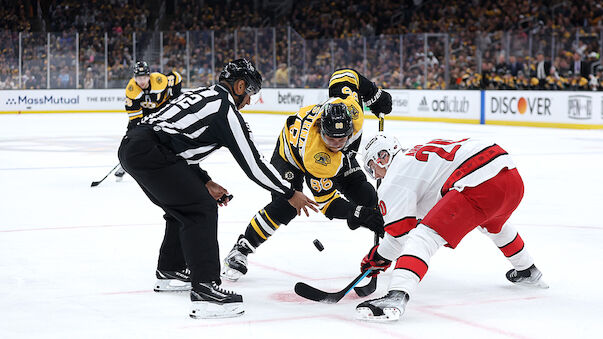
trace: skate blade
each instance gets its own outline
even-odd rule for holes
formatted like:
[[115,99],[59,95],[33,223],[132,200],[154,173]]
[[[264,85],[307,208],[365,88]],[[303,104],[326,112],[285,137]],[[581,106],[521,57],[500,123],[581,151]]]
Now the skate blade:
[[238,271],[226,266],[227,267],[224,267],[221,273],[221,277],[225,278],[227,280],[234,282],[238,281],[244,274]]
[[549,289],[549,285],[541,279],[539,279],[539,280],[535,282],[531,282],[523,281],[515,283],[517,285],[532,288]]
[[195,319],[213,319],[226,318],[237,317],[243,315],[245,311],[242,302],[224,304],[220,304],[204,301],[195,301],[197,302],[192,302],[193,306],[189,316]]
[[155,285],[154,290],[156,292],[170,292],[191,291],[191,282],[185,282],[175,279],[158,279]]
[[375,316],[372,312],[368,307],[361,307],[356,309],[356,319],[364,321],[375,322],[391,322],[399,320],[403,312],[396,308],[385,308],[383,311],[384,315]]

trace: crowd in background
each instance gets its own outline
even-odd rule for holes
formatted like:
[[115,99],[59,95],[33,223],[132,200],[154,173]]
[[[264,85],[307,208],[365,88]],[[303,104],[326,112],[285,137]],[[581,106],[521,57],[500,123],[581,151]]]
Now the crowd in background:
[[[537,89],[603,90],[603,68],[600,61],[603,37],[603,4],[599,1],[478,0],[370,1],[283,1],[281,6],[269,7],[262,1],[228,0],[103,0],[27,0],[19,2],[0,0],[0,14],[4,19],[0,25],[0,89],[23,88],[122,88],[129,78],[133,59],[148,61],[153,71],[168,71],[175,69],[184,75],[185,87],[212,84],[223,63],[234,57],[252,58],[266,79],[265,87],[326,87],[329,74],[337,67],[354,67],[384,88],[447,89]],[[19,56],[23,61],[19,79]]]

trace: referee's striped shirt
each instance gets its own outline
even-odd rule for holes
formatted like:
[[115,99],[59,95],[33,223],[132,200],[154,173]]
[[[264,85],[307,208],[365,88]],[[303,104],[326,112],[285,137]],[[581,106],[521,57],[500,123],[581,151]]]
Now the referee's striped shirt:
[[250,136],[250,131],[246,123],[238,110],[230,93],[225,87],[218,84],[208,87],[202,87],[183,93],[178,97],[173,99],[159,111],[143,118],[141,124],[151,125],[162,141],[167,139],[167,145],[179,156],[183,158],[190,164],[197,164],[213,152],[223,146],[227,147],[237,162],[249,178],[265,189],[278,194],[287,199],[291,198],[294,192],[273,166],[258,151]]

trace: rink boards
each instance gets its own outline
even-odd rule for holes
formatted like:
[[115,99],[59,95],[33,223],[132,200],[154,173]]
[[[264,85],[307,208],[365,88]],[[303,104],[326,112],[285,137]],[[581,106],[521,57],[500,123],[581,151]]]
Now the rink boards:
[[[387,90],[392,94],[393,110],[387,119],[418,121],[433,121],[463,123],[527,126],[546,127],[603,129],[603,92],[543,91],[416,90],[393,90]],[[0,114],[49,113],[65,113],[124,112],[124,89],[102,89],[88,90],[64,89],[62,90],[10,90],[0,91]],[[324,89],[280,89],[266,88],[252,98],[251,104],[244,109],[244,113],[290,114],[305,106],[319,103],[327,99],[328,92]]]

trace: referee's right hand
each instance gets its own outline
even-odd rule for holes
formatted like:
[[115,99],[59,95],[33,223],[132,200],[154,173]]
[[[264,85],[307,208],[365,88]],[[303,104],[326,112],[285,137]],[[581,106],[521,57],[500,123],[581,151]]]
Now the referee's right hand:
[[297,211],[297,216],[301,215],[302,208],[307,217],[309,214],[307,208],[313,209],[312,210],[318,213],[318,208],[314,207],[319,205],[313,200],[309,198],[301,192],[296,190],[294,194],[288,201]]

